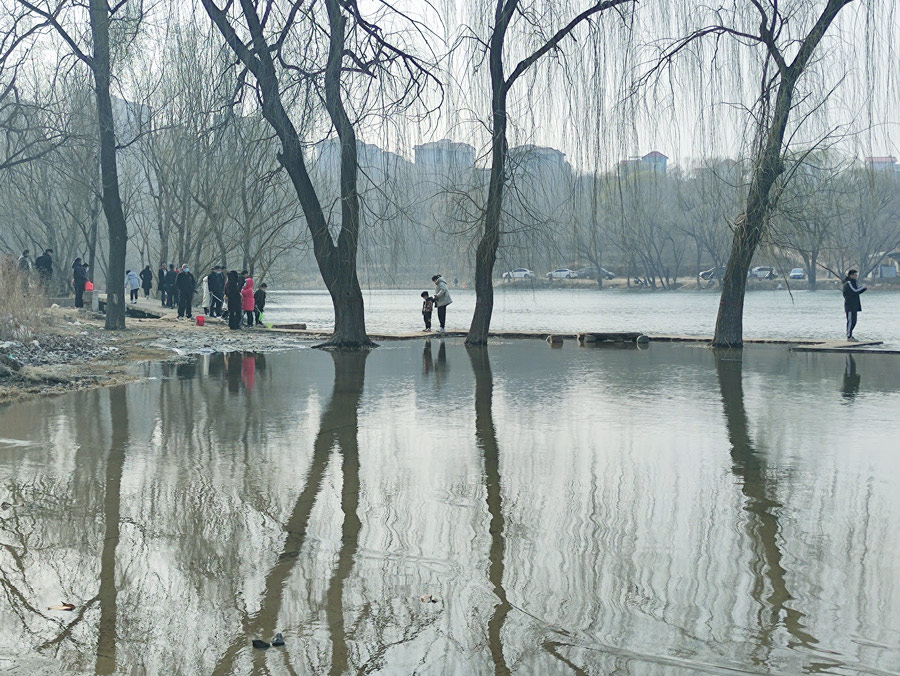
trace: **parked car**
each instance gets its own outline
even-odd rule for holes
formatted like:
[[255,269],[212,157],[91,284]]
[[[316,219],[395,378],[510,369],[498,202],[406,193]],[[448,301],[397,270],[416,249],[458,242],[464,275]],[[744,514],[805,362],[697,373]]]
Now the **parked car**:
[[547,278],[552,280],[553,279],[573,279],[578,277],[578,274],[574,271],[570,269],[566,268],[560,268],[553,271],[547,273]]
[[778,271],[774,267],[768,266],[757,266],[752,268],[748,276],[751,279],[775,279],[778,275]]
[[523,268],[517,268],[513,270],[505,272],[501,275],[503,279],[526,279],[533,278],[536,276],[534,272],[529,269]]
[[795,280],[801,280],[805,279],[806,275],[805,271],[801,268],[798,267],[791,270],[789,274],[789,278]]
[[598,268],[591,266],[581,268],[575,271],[577,278],[592,279],[597,279],[598,277],[608,280],[614,279],[616,275],[605,268]]
[[709,280],[720,279],[724,276],[726,268],[725,266],[717,267],[719,268],[714,267],[708,270],[702,271],[700,274],[700,278],[704,280]]

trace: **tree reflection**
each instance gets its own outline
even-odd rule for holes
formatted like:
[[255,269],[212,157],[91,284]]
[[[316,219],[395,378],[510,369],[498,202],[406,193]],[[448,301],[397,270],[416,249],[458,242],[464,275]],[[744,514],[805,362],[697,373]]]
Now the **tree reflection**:
[[[305,543],[311,515],[323,483],[332,449],[338,444],[343,458],[342,509],[345,515],[337,566],[329,586],[327,616],[332,639],[332,673],[338,673],[347,665],[347,651],[343,625],[342,602],[343,584],[350,571],[357,547],[360,524],[356,509],[359,497],[359,464],[357,438],[358,410],[363,388],[367,352],[336,352],[331,352],[334,363],[334,385],[331,398],[322,415],[304,488],[298,496],[290,515],[284,526],[286,536],[281,553],[265,578],[264,591],[258,612],[253,616],[244,620],[241,635],[237,636],[217,664],[212,673],[221,676],[233,673],[233,664],[238,653],[247,646],[253,637],[268,641],[276,631],[288,579]],[[257,651],[254,656],[254,674],[265,671],[265,653]]]
[[323,426],[330,430],[332,442],[338,445],[342,459],[341,509],[344,516],[337,564],[330,581],[326,596],[326,615],[332,642],[332,654],[330,674],[335,676],[343,673],[348,663],[348,653],[343,611],[343,597],[344,585],[351,571],[357,550],[361,523],[358,514],[360,487],[360,465],[358,443],[358,411],[364,383],[365,363],[369,351],[332,352],[335,366],[335,398],[339,398],[338,416],[325,425],[323,415]]
[[[731,444],[732,472],[740,480],[741,490],[745,498],[745,509],[750,515],[746,525],[753,548],[754,560],[751,572],[755,578],[751,593],[759,607],[757,645],[769,650],[773,644],[773,635],[779,626],[783,625],[797,645],[811,648],[818,642],[807,632],[803,622],[804,614],[788,604],[793,598],[787,589],[786,572],[782,565],[783,557],[779,543],[780,535],[778,513],[783,507],[775,498],[776,490],[775,481],[771,478],[764,458],[756,450],[750,436],[748,419],[744,404],[742,373],[742,352],[738,350],[715,350],[715,362],[729,439]],[[753,658],[755,663],[766,665],[767,657]]]
[[505,546],[501,478],[499,464],[499,451],[492,411],[493,380],[487,347],[466,347],[475,377],[475,413],[476,441],[483,457],[487,507],[490,517],[489,531],[491,539],[488,577],[498,601],[488,625],[488,640],[496,676],[511,674],[504,655],[501,633],[507,616],[511,609],[503,583]]
[[107,458],[103,507],[104,519],[104,537],[101,558],[99,593],[100,616],[98,624],[98,635],[97,656],[95,670],[97,674],[113,674],[116,670],[118,595],[116,581],[116,552],[119,539],[121,508],[121,485],[127,445],[129,440],[127,395],[124,386],[109,389],[111,435],[110,448]]

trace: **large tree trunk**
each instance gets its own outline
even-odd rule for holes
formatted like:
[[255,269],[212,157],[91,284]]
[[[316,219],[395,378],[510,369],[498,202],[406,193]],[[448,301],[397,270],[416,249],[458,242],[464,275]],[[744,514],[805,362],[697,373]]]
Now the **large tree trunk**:
[[772,120],[753,171],[745,212],[736,220],[731,253],[724,276],[713,343],[714,347],[743,347],[743,309],[747,280],[752,260],[763,233],[771,208],[770,190],[784,170],[782,155],[783,141],[791,107],[796,76],[783,75],[779,86]]
[[713,343],[714,347],[743,347],[742,326],[744,298],[750,265],[772,208],[771,189],[784,170],[782,158],[785,132],[790,114],[796,83],[807,67],[816,48],[840,10],[853,0],[829,0],[813,27],[801,43],[795,59],[788,66],[776,49],[775,61],[779,62],[780,79],[771,119],[756,158],[744,213],[737,219],[731,253],[724,277]]
[[106,329],[125,329],[125,306],[124,288],[127,230],[119,189],[116,156],[116,141],[110,91],[109,7],[106,0],[90,0],[90,19],[93,41],[93,68],[98,114],[100,145],[100,161],[103,209],[107,221],[109,241],[109,255],[106,279],[107,294]]
[[491,39],[489,56],[492,88],[492,160],[487,203],[483,218],[484,229],[476,251],[475,272],[476,306],[466,341],[467,346],[487,345],[493,307],[493,285],[492,276],[500,240],[500,227],[503,193],[506,180],[505,169],[508,147],[506,134],[507,124],[506,95],[506,83],[504,77],[502,56],[506,24],[495,26]]

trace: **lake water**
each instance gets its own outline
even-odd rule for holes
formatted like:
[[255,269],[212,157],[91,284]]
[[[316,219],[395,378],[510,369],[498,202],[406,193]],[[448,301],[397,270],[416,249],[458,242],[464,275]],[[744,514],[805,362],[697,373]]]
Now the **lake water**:
[[[686,346],[552,348],[539,341],[500,341],[486,349],[466,350],[460,340],[389,343],[368,355],[302,349],[284,353],[211,355],[190,364],[147,367],[154,381],[0,406],[0,499],[16,505],[0,512],[0,673],[182,676],[238,674],[541,675],[694,676],[698,674],[794,674],[883,675],[900,673],[900,456],[897,452],[896,413],[900,408],[900,359],[876,355],[794,354],[776,347],[748,347],[742,355]],[[285,635],[285,647],[254,651],[251,638],[269,639],[277,630]],[[75,604],[74,612],[46,610],[61,601]]]
[[[584,331],[641,331],[648,334],[666,334],[712,336],[719,302],[718,293],[689,291],[669,292],[649,292],[608,289],[601,291],[589,288],[532,290],[499,286],[496,294],[492,329],[508,331],[545,331],[565,333]],[[836,290],[821,290],[816,292],[794,291],[793,298],[785,291],[756,291],[746,296],[744,332],[747,338],[780,338],[843,339],[845,330],[842,295]],[[430,284],[416,291],[365,291],[367,328],[373,332],[394,333],[422,328],[420,292],[434,289]],[[330,296],[324,291],[304,292],[270,292],[266,314],[271,322],[305,322],[313,329],[332,329],[333,311]],[[900,293],[877,290],[864,294],[857,337],[879,340],[900,348]],[[467,331],[475,306],[474,291],[450,289],[454,300],[448,311],[448,328]]]

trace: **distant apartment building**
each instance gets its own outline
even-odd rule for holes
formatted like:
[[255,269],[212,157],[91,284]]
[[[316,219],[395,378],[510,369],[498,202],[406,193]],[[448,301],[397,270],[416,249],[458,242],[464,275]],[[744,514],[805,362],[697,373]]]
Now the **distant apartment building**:
[[896,172],[900,171],[900,166],[897,162],[897,158],[893,156],[874,156],[870,157],[865,157],[864,160],[867,168],[875,172],[889,171]]
[[[407,164],[407,160],[398,154],[385,150],[374,144],[367,143],[357,140],[357,160],[359,167],[366,169],[376,169],[386,172],[400,169],[403,165]],[[316,161],[322,169],[330,171],[339,170],[341,145],[340,138],[333,137],[324,140],[316,144]]]
[[666,174],[668,156],[655,150],[641,157],[635,157],[620,161],[617,168],[619,174],[624,175],[648,170],[654,173],[664,175]]
[[473,168],[475,164],[475,147],[466,143],[454,142],[448,139],[443,139],[438,141],[421,144],[414,147],[414,161],[416,166],[425,171],[440,172],[459,171]]

